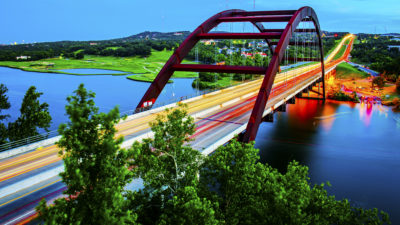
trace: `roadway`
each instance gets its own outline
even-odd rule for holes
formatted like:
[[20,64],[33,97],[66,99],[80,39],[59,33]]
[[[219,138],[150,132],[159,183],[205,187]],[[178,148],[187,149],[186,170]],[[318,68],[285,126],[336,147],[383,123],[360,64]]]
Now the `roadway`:
[[[43,196],[51,201],[62,196],[62,191],[66,188],[57,175],[63,168],[63,161],[58,155],[59,150],[56,145],[51,145],[9,158],[0,160],[0,223],[4,224],[28,221],[35,216],[34,208]],[[195,119],[197,128],[194,136],[195,140],[191,143],[194,148],[207,154],[215,148],[214,144],[245,127],[251,112],[258,91],[262,81],[261,79],[187,100],[188,111]],[[319,64],[316,64],[281,73],[276,76],[273,91],[267,105],[266,109],[270,111],[273,106],[285,99],[296,94],[299,89],[319,78],[320,74]],[[118,131],[117,136],[123,135],[127,141],[122,145],[127,147],[135,140],[139,140],[144,137],[151,137],[151,132],[148,124],[155,119],[160,110],[155,109],[131,116],[126,120],[119,123],[116,127]],[[327,67],[332,67],[344,60],[342,59],[334,61],[329,56],[326,60]],[[336,55],[344,41],[331,53]]]

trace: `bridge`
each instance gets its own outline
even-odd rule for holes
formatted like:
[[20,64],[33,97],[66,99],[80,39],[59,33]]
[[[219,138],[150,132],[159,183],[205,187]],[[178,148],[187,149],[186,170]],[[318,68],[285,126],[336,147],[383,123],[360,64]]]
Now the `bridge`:
[[[186,71],[255,74],[265,75],[257,79],[238,85],[181,101],[187,104],[189,114],[194,117],[197,128],[191,146],[206,155],[238,135],[242,142],[254,141],[260,122],[273,122],[273,112],[286,110],[286,104],[294,104],[297,96],[325,100],[325,79],[336,66],[348,58],[354,38],[354,35],[347,35],[324,60],[322,50],[321,34],[317,17],[313,9],[304,6],[298,10],[249,12],[240,10],[229,10],[216,14],[194,30],[174,53],[164,66],[139,103],[135,113],[117,125],[118,134],[126,137],[122,147],[129,147],[134,141],[153,136],[148,124],[155,119],[158,113],[162,112],[165,108],[176,107],[178,103],[156,108],[152,108],[158,96],[175,71]],[[0,154],[0,223],[5,224],[26,223],[36,217],[35,207],[42,197],[50,201],[60,197],[66,188],[57,174],[63,170],[63,161],[58,155],[59,148],[54,144],[60,137],[45,140],[9,150]],[[236,65],[219,65],[185,64],[181,62],[198,41],[209,39],[261,39],[268,44],[268,50],[271,57],[268,67],[263,67]],[[246,22],[253,24],[260,33],[228,33],[209,32],[221,23],[237,23]],[[282,29],[265,29],[264,23],[283,23],[287,25]],[[342,57],[337,56],[348,42]],[[291,55],[289,49],[296,53]]]

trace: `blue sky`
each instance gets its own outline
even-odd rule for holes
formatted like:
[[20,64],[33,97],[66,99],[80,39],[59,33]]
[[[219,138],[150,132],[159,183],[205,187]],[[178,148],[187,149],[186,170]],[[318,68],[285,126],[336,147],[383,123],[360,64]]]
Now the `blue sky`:
[[[207,18],[220,11],[233,8],[248,10],[253,10],[253,0],[171,0],[165,1],[155,0],[27,0],[0,0],[0,43],[5,44],[12,42],[37,42],[67,40],[99,40],[123,37],[146,31],[164,31],[193,30]],[[272,10],[297,9],[302,6],[311,6],[316,10],[322,29],[330,31],[346,31],[354,33],[362,32],[371,33],[400,32],[400,5],[399,0],[308,0],[304,1],[294,0],[255,0],[255,10]]]

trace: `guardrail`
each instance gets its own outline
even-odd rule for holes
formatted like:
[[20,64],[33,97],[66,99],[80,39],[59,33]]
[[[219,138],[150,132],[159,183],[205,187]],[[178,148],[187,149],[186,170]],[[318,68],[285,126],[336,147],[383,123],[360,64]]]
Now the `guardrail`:
[[[172,98],[167,101],[162,102],[160,103],[156,103],[153,105],[148,107],[144,107],[132,110],[128,110],[121,113],[120,112],[121,117],[127,116],[138,113],[150,110],[156,108],[160,107],[176,102],[182,101],[191,98],[210,93],[219,90],[230,87],[236,86],[242,84],[241,82],[240,84],[232,85],[226,87],[220,88],[209,89],[201,91],[199,91],[190,95],[182,96],[183,97]],[[46,139],[55,137],[59,135],[57,130],[47,132],[43,133],[33,136],[22,139],[16,141],[10,142],[0,145],[0,152],[2,152],[19,147],[26,145],[35,143]]]

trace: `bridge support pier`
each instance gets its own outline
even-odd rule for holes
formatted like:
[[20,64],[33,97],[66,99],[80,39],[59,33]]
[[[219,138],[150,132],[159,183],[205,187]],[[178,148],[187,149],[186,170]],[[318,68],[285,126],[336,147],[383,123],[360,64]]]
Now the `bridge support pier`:
[[273,113],[271,113],[267,114],[263,119],[262,117],[262,122],[273,122],[274,118]]
[[285,103],[281,105],[276,109],[275,108],[275,112],[286,112],[286,104]]
[[293,97],[291,98],[285,102],[287,103],[285,104],[295,104],[296,100],[296,99],[297,98]]
[[[306,88],[302,91],[297,94],[296,95],[297,98],[310,99],[317,100],[321,100],[325,101],[325,91],[324,78],[321,78],[318,80],[312,85]],[[310,96],[310,94],[311,92],[316,94],[318,96]],[[317,84],[318,90],[319,91],[314,90],[313,87],[316,86]],[[303,93],[307,93],[307,96],[303,96]],[[321,91],[321,83],[322,85],[322,94]]]

